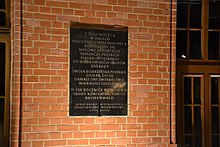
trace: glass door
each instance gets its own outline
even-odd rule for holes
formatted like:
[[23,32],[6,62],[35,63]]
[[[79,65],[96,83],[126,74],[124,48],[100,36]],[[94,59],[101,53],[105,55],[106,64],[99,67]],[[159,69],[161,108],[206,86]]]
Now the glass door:
[[220,35],[220,0],[177,0],[177,14],[176,49],[176,57],[177,61],[176,72],[176,102],[177,138],[177,144],[181,146],[200,147],[216,147],[220,146],[220,101],[219,97],[220,93]]
[[203,128],[202,124],[203,120],[202,114],[204,113],[204,96],[203,92],[204,84],[203,79],[204,81],[204,77],[200,75],[183,75],[183,106],[184,116],[183,114],[184,120],[184,141],[186,146],[199,147],[201,147],[203,143],[203,136],[202,131],[203,133]]
[[10,33],[10,4],[11,0],[0,0],[0,146],[3,147],[8,147],[9,145],[9,100],[9,90],[10,84],[9,86],[10,72],[10,37],[9,39]]
[[2,145],[5,147],[9,146],[8,145],[9,135],[9,88],[10,70],[10,52],[9,39],[9,35],[1,34],[0,39],[0,145]]
[[220,75],[211,75],[210,78],[210,90],[211,106],[210,105],[211,111],[211,141],[212,147],[219,146],[220,144]]
[[220,146],[220,65],[183,65],[177,67],[178,72],[177,75],[177,99],[176,97],[177,105],[176,109],[177,113],[177,144],[181,146],[200,147],[216,147]]

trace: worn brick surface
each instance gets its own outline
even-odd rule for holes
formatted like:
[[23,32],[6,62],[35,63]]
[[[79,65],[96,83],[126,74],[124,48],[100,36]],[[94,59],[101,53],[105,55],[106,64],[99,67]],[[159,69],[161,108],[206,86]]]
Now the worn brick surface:
[[[20,63],[21,59],[20,40],[20,0],[12,0],[11,4],[11,15],[12,31],[11,40],[12,68],[11,72],[12,76],[11,81],[11,124],[10,141],[12,147],[18,147],[19,129],[22,133],[21,143],[23,147],[70,146],[103,146],[110,147],[114,146],[119,147],[168,146],[169,142],[170,126],[169,85],[170,33],[170,1],[164,0],[59,0],[23,0],[23,39],[23,43],[22,96],[22,121],[21,128],[19,128],[20,88]],[[119,25],[128,26],[129,40],[128,50],[129,56],[128,66],[129,71],[128,112],[128,116],[118,117],[69,117],[69,47],[69,28],[72,22],[76,22],[96,24]],[[174,109],[175,69],[173,68],[173,93],[173,108],[172,118],[173,134],[173,140],[175,140],[175,117]],[[173,66],[175,65],[175,52],[173,49]],[[173,44],[175,44],[175,30],[173,33]],[[175,28],[175,21],[172,26]]]

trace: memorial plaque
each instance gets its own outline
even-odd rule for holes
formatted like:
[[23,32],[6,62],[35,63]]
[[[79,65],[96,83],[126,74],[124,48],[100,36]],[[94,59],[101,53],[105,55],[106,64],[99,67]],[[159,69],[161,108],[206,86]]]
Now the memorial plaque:
[[128,73],[127,75],[128,65],[128,34],[127,29],[119,30],[121,29],[109,29],[87,28],[71,27],[70,32],[70,91],[70,116],[99,116],[122,115],[127,115],[127,90],[128,86],[127,81]]

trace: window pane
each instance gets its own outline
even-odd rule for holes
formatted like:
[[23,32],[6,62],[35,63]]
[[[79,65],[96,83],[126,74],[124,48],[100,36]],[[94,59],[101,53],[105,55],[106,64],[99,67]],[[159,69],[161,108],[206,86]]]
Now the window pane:
[[201,132],[202,129],[201,122],[202,121],[201,118],[201,108],[197,106],[196,106],[194,110],[194,132],[197,134],[201,134],[202,130]]
[[0,12],[0,26],[6,26],[6,13],[1,11]]
[[195,144],[194,142],[195,147],[202,147],[202,142],[201,135],[197,135],[199,136],[195,136]]
[[211,128],[212,134],[215,133],[219,133],[219,108],[216,106],[212,106],[212,110],[211,115],[212,119],[211,117],[212,121],[211,119],[211,126],[212,124]]
[[209,41],[208,45],[209,43],[208,55],[208,59],[213,60],[213,59],[218,60],[219,58],[219,46],[220,48],[219,43],[219,39],[220,39],[219,35],[220,33],[218,32],[209,32]]
[[209,28],[212,29],[220,29],[220,1],[218,0],[209,0]]
[[192,141],[193,143],[192,136],[190,134],[189,136],[185,136],[185,146],[188,147],[192,147],[193,146]]
[[189,58],[192,59],[202,59],[201,50],[201,32],[199,31],[190,31],[190,43]]
[[201,78],[199,77],[195,77],[194,80],[194,103],[197,104],[201,104]]
[[187,28],[188,9],[187,5],[187,3],[188,5],[187,0],[178,0],[177,9],[177,27],[180,28]]
[[0,95],[5,95],[5,46],[6,48],[5,43],[0,42]]
[[1,99],[0,97],[0,143],[2,146],[3,142],[3,135],[4,129],[3,131],[4,125],[4,99]]
[[5,9],[6,8],[5,5],[5,0],[0,0],[0,9]]
[[219,147],[219,135],[212,135],[212,147]]
[[219,98],[218,91],[218,78],[211,78],[211,98],[212,104],[219,104],[219,99],[218,96]]
[[191,77],[184,77],[184,104],[192,104],[191,97]]
[[190,27],[193,28],[201,28],[201,18],[202,14],[201,16],[202,1],[200,0],[190,0]]
[[191,134],[192,132],[192,111],[190,106],[185,106],[184,109],[184,122],[185,126],[184,124],[185,132],[187,134]]
[[177,45],[176,43],[177,49],[177,58],[181,59],[179,58],[181,58],[185,59],[187,56],[187,31],[178,30],[177,33]]

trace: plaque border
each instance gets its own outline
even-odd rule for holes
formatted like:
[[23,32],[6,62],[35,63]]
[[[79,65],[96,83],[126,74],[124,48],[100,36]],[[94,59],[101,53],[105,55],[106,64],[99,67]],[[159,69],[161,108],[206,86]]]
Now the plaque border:
[[[126,72],[126,91],[127,89],[126,96],[126,113],[121,114],[117,114],[101,115],[71,115],[71,111],[75,110],[71,107],[71,96],[70,98],[71,90],[71,78],[69,77],[69,116],[72,117],[107,117],[116,117],[121,116],[119,117],[127,116],[128,114],[128,110],[129,106],[128,101],[129,94],[128,87],[129,89],[128,78],[128,62],[129,64],[128,55],[129,55],[128,48],[129,48],[128,43],[129,43],[128,40],[128,27],[126,26],[118,25],[114,25],[96,24],[92,24],[76,22],[73,22],[72,24],[71,22],[69,34],[70,35],[69,40],[70,38],[69,45],[69,57],[71,60],[71,53],[70,55],[71,45],[71,29],[75,28],[90,29],[104,30],[121,31],[126,31],[127,33],[127,51]],[[69,76],[72,76],[71,75],[71,66],[70,62],[71,62],[69,59]]]

